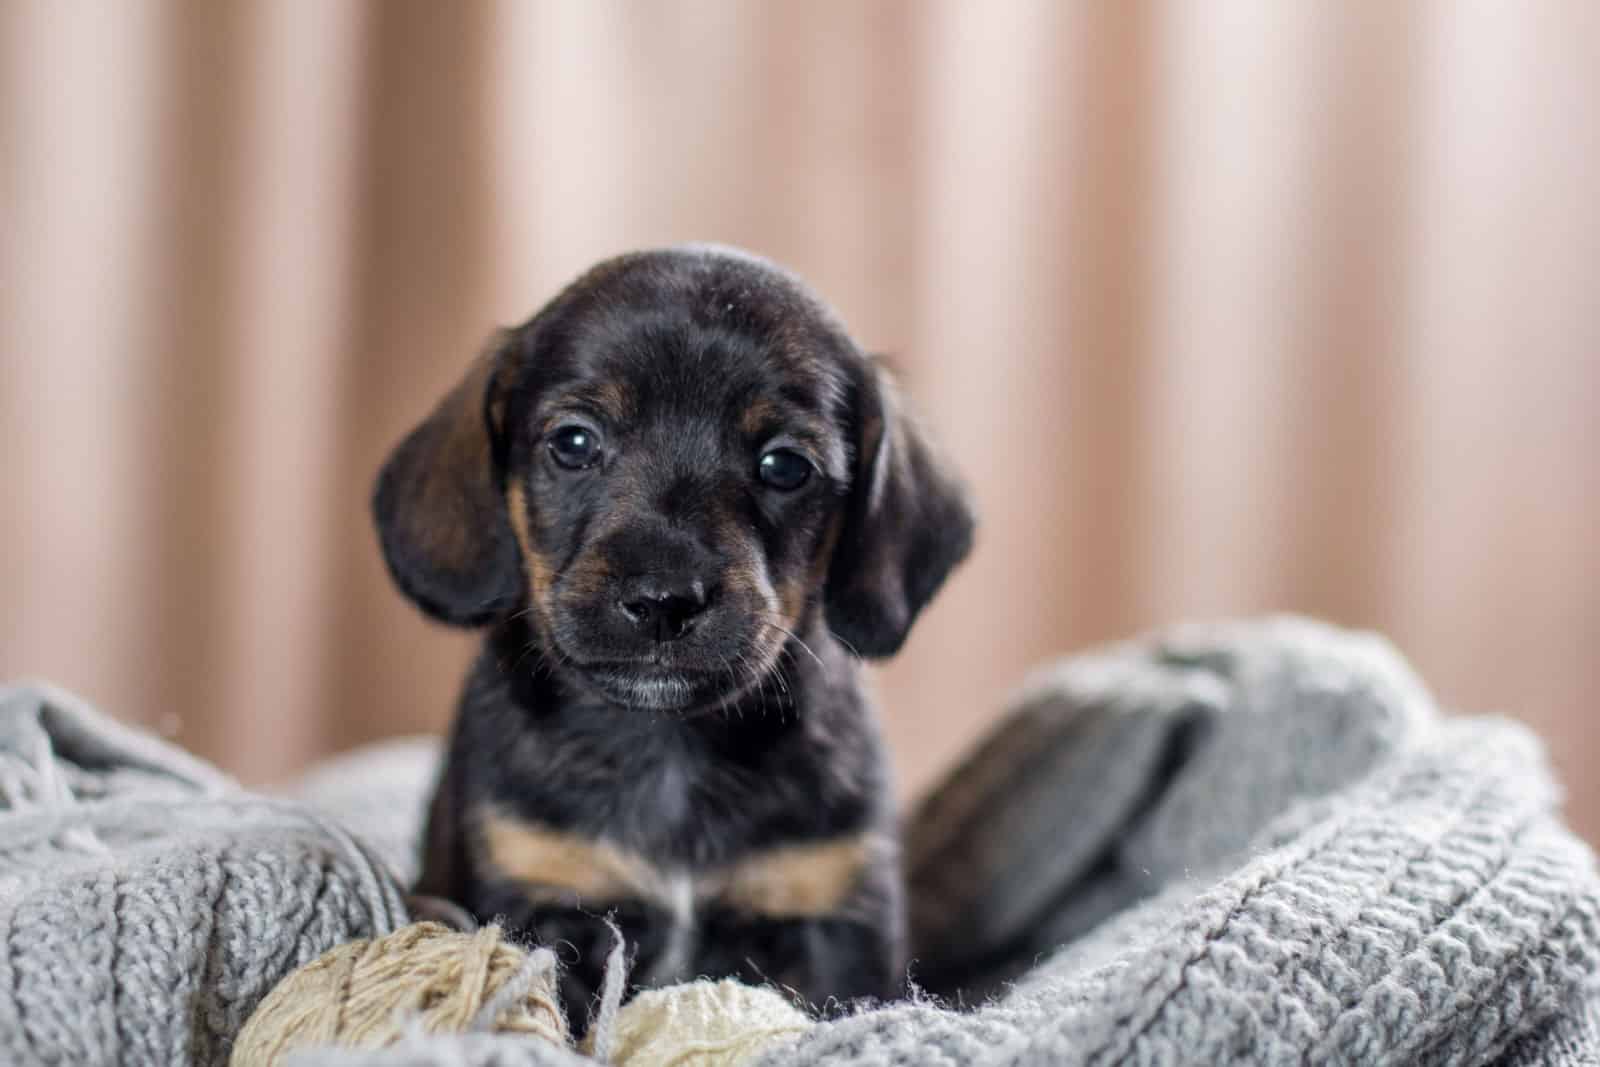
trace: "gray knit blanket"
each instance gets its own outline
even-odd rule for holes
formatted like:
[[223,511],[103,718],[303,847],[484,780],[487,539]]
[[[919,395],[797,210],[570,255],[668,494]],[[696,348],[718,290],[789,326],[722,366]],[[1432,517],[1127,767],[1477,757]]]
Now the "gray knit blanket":
[[[1596,977],[1600,885],[1591,853],[1560,824],[1559,797],[1536,739],[1510,720],[1439,716],[1422,684],[1384,641],[1296,619],[1175,630],[1063,660],[1032,679],[995,732],[908,818],[906,845],[918,997],[828,1022],[763,1058],[763,1067],[810,1065],[1237,1063],[1600,1064]],[[280,796],[250,794],[194,759],[46,687],[0,689],[0,1064],[222,1064],[244,1019],[279,978],[344,940],[387,932],[407,920],[399,887],[415,873],[417,832],[437,750],[429,740],[378,746],[319,769]],[[589,1062],[547,1044],[475,1035],[413,1039],[385,1051],[308,1051],[302,1067],[547,1067]]]

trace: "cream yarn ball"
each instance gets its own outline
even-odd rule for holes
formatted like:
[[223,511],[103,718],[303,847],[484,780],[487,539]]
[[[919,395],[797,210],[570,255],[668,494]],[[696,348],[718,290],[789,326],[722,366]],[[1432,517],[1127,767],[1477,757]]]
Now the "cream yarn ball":
[[472,933],[460,933],[436,922],[410,924],[387,936],[342,944],[283,979],[256,1008],[233,1046],[229,1067],[276,1067],[292,1049],[322,1046],[377,1048],[395,1043],[409,1032],[443,1033],[479,1030],[537,1036],[564,1047],[570,1039],[555,987],[554,959],[546,949],[530,953],[503,940],[499,928],[490,925]]
[[608,1040],[613,1067],[738,1067],[779,1044],[796,1040],[815,1023],[778,992],[728,979],[681,984],[639,993],[617,1012]]

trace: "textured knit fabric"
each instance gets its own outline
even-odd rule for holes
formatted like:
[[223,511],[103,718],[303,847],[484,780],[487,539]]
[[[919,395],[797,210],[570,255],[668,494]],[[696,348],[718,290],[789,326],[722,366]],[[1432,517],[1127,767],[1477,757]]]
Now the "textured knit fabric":
[[917,812],[907,836],[919,950],[945,986],[994,993],[978,1008],[960,1014],[928,1005],[895,1006],[827,1026],[763,1064],[955,1064],[1286,1063],[1439,1064],[1592,1062],[1599,889],[1590,852],[1558,823],[1556,794],[1534,737],[1507,720],[1438,718],[1423,688],[1384,642],[1290,619],[1242,626],[1183,630],[1070,661],[1040,677],[1015,715]]
[[[1535,738],[1508,720],[1439,717],[1423,687],[1384,641],[1292,619],[1176,631],[1069,659],[1037,675],[999,729],[908,820],[906,850],[921,998],[825,1023],[762,1060],[762,1067],[1171,1063],[1600,1064],[1595,985],[1600,887],[1590,852],[1559,824],[1558,796]],[[421,742],[392,743],[321,769],[295,790],[304,806],[247,796],[195,761],[48,693],[19,689],[0,702],[0,1063],[218,1063],[247,1011],[279,975],[342,939],[383,932],[401,919],[389,868],[408,876],[437,750]],[[307,1051],[299,1067],[546,1067],[583,1062],[574,1052],[487,1035],[419,1038],[387,1051]]]
[[[912,815],[905,833],[915,947],[928,987],[947,993],[954,978],[976,994],[1163,886],[1231,866],[1267,823],[1306,799],[1327,794],[1367,775],[1390,755],[1407,751],[1431,729],[1437,716],[1422,684],[1385,641],[1294,619],[1225,627],[1177,628],[1153,640],[1131,642],[1063,661],[1037,673],[1001,725]],[[981,978],[986,963],[999,973]]]
[[128,1065],[222,1064],[250,1011],[281,977],[343,941],[389,931],[405,918],[394,881],[349,834],[300,805],[249,795],[200,763],[151,737],[119,726],[68,696],[43,686],[0,689],[0,1064]]
[[378,742],[318,766],[278,792],[290,796],[335,819],[376,854],[404,886],[412,884],[420,872],[422,827],[438,768],[440,745],[435,737],[417,737]]

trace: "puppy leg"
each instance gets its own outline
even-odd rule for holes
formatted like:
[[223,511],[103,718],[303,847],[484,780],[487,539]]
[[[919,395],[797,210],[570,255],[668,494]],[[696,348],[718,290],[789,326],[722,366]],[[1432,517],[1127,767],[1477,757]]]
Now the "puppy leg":
[[470,871],[465,841],[461,832],[461,807],[459,799],[460,760],[452,757],[447,759],[429,805],[424,832],[421,871],[414,888],[416,894],[462,904],[467,890]]
[[817,1009],[845,1005],[862,998],[888,999],[903,991],[904,898],[893,840],[869,831],[801,845],[782,845],[748,857],[723,873],[706,920],[698,966],[702,974],[726,973],[790,988]]
[[662,923],[645,907],[629,901],[602,909],[563,905],[532,900],[516,886],[487,887],[480,897],[479,918],[501,922],[511,939],[525,945],[547,947],[555,953],[559,962],[559,990],[571,1032],[580,1037],[584,1034],[604,983],[606,962],[615,944],[613,926],[623,935],[628,976],[642,972],[661,951]]
[[877,925],[852,918],[781,919],[721,915],[709,919],[697,968],[700,973],[733,975],[755,985],[769,984],[798,995],[814,1010],[829,1013],[864,999],[886,1000],[898,994],[901,980],[896,948]]

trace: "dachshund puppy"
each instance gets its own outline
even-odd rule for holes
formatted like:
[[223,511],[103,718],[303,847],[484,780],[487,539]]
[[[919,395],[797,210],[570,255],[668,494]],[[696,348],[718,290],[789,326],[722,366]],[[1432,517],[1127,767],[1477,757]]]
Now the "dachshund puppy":
[[831,313],[799,281],[769,263],[732,250],[695,246],[625,255],[592,268],[523,325],[501,334],[451,395],[393,451],[378,480],[372,506],[387,564],[400,589],[434,620],[488,631],[463,693],[428,819],[419,889],[566,953],[563,994],[571,1012],[597,990],[613,917],[635,955],[634,978],[651,985],[698,976],[732,976],[789,987],[812,1003],[894,995],[902,979],[903,906],[889,774],[875,716],[860,687],[858,657],[888,657],[971,544],[973,521],[962,490],[899,408],[882,370],[860,353]]

